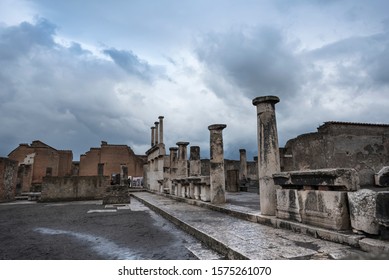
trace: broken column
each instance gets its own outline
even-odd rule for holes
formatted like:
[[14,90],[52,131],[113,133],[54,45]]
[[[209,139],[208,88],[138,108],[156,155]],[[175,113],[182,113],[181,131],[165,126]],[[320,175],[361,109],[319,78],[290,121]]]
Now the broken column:
[[163,143],[163,121],[164,117],[163,116],[159,116],[159,143]]
[[190,165],[189,172],[189,176],[200,176],[201,172],[200,150],[200,147],[198,146],[191,146],[190,149],[190,157],[189,161]]
[[252,101],[253,105],[257,107],[257,134],[258,142],[259,174],[260,202],[260,206],[261,214],[266,215],[276,215],[276,189],[272,177],[273,174],[280,171],[279,149],[275,110],[275,104],[281,100],[276,96],[263,96],[261,97],[257,97]]
[[178,154],[177,173],[177,177],[180,178],[184,178],[188,177],[188,173],[187,156],[187,147],[189,144],[189,142],[178,142],[176,143],[178,146]]
[[210,188],[210,195],[211,203],[218,204],[225,203],[225,181],[224,162],[223,139],[222,134],[222,130],[227,126],[224,124],[215,124],[208,127],[210,131]]

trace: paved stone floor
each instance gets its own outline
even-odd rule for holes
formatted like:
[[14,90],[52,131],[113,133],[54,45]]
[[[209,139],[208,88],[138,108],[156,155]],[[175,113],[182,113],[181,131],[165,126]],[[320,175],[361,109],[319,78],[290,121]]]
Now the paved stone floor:
[[[362,259],[367,257],[366,253],[350,246],[319,239],[306,235],[292,232],[290,230],[278,229],[268,226],[239,219],[223,213],[192,205],[163,196],[144,192],[133,194],[135,197],[147,205],[160,213],[166,218],[170,219],[204,242],[212,248],[215,248],[230,258],[257,259],[263,260],[278,259]],[[246,193],[241,193],[237,194],[228,194],[227,203],[222,207],[253,213],[259,213],[255,206],[259,204],[258,196]],[[258,198],[258,204],[255,202]]]
[[133,198],[130,205],[115,206],[111,205],[104,206],[101,201],[91,201],[56,203],[17,202],[0,204],[0,260],[45,260],[49,259],[70,260],[76,260],[121,259],[164,260],[219,259],[223,257],[209,249],[196,239],[188,234],[180,230],[174,225]]

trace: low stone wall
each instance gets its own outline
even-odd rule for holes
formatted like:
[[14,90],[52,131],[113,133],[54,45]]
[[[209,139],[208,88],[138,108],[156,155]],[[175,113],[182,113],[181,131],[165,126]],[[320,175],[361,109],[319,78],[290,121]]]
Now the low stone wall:
[[81,200],[85,200],[102,199],[104,195],[110,179],[108,176],[74,176],[70,177],[44,177],[42,185],[41,200],[39,200],[43,202],[50,201],[62,201]]
[[8,159],[9,158],[0,158],[0,202],[2,202],[11,201],[15,199],[16,188],[17,172],[18,164],[16,161]]

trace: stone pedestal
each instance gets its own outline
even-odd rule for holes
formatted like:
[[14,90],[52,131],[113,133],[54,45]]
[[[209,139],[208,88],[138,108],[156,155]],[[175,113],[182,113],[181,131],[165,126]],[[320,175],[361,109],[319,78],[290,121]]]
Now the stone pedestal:
[[210,191],[210,195],[211,203],[218,204],[225,203],[225,183],[224,160],[224,156],[223,143],[222,130],[227,126],[224,124],[215,124],[208,127],[210,131],[210,184],[211,188]]
[[257,133],[258,143],[259,173],[260,205],[261,215],[276,215],[276,190],[272,177],[273,173],[279,172],[280,170],[279,148],[276,121],[275,108],[275,104],[280,101],[278,97],[274,96],[264,96],[255,98],[252,102],[257,108]]
[[126,204],[130,203],[130,196],[128,190],[128,186],[118,185],[114,185],[116,186],[111,186],[107,187],[106,192],[104,195],[103,200],[103,204]]
[[379,234],[379,225],[376,220],[376,202],[377,192],[370,190],[366,189],[362,189],[355,192],[348,192],[348,201],[350,213],[350,217],[351,223],[352,228],[358,230],[371,234]]
[[273,174],[274,183],[282,188],[277,190],[277,218],[286,219],[334,230],[345,230],[350,229],[350,217],[348,208],[348,193],[357,190],[359,187],[358,181],[359,178],[357,172],[353,169],[321,169],[317,170],[310,170],[283,172]]
[[188,177],[188,173],[187,154],[187,147],[189,144],[189,142],[179,142],[175,143],[178,145],[178,152],[177,171],[177,175],[176,173],[177,178],[184,178]]

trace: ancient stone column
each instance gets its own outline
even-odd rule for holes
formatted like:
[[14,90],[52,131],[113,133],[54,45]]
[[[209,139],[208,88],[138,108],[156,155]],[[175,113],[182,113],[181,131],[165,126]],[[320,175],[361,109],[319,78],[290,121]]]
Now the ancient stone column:
[[151,146],[153,147],[155,144],[155,127],[151,127]]
[[159,129],[159,122],[155,122],[155,144],[157,145],[159,142],[159,133],[158,135]]
[[241,149],[239,150],[240,154],[240,165],[239,176],[239,180],[243,180],[247,179],[247,160],[246,151],[245,149]]
[[224,162],[223,139],[222,134],[222,130],[227,126],[224,124],[215,124],[208,127],[210,131],[210,186],[211,190],[210,191],[211,203],[218,204],[225,203],[225,181]]
[[163,144],[163,121],[164,117],[163,116],[159,116],[159,143]]
[[176,143],[178,146],[178,156],[177,173],[177,177],[180,178],[184,178],[188,177],[188,173],[187,156],[187,147],[189,144],[189,142],[178,142]]
[[200,150],[200,147],[198,146],[191,146],[190,149],[190,163],[189,176],[200,176],[201,172]]
[[280,171],[280,165],[279,150],[277,129],[275,111],[275,104],[281,100],[276,96],[264,96],[255,98],[252,102],[257,108],[257,127],[258,149],[258,171],[260,194],[260,206],[261,214],[266,215],[276,215],[276,191],[272,176],[275,173]]

